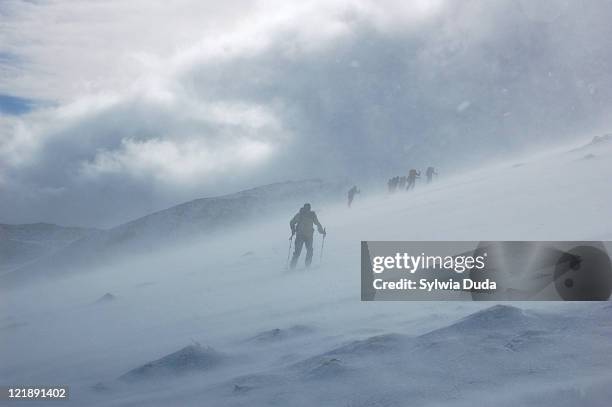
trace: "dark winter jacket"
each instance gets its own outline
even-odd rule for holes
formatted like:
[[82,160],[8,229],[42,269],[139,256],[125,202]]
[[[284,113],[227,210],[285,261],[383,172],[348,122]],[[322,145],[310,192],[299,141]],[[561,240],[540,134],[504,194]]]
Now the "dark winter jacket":
[[321,225],[314,211],[308,210],[302,207],[299,212],[294,216],[290,222],[290,226],[293,233],[303,237],[309,237],[309,238],[313,236],[314,229],[313,225],[317,225],[317,229],[319,233],[324,233],[323,227]]

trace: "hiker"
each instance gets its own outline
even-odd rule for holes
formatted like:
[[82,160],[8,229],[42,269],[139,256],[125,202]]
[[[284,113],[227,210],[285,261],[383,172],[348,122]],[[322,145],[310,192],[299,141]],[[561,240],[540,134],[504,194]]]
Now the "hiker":
[[427,182],[428,184],[432,182],[433,178],[433,175],[438,175],[436,171],[435,172],[435,168],[430,166],[430,167],[427,168],[426,172]]
[[407,180],[407,185],[406,190],[409,190],[414,188],[416,179],[420,177],[420,172],[415,169],[411,169],[409,172]]
[[292,238],[295,234],[295,245],[293,254],[290,265],[291,269],[294,269],[300,256],[303,244],[304,246],[305,244],[307,252],[305,262],[306,267],[309,267],[312,261],[313,253],[313,237],[314,229],[313,225],[316,225],[319,233],[324,235],[326,234],[325,230],[320,223],[315,212],[311,210],[311,206],[309,203],[305,203],[299,211],[292,219],[290,222],[290,226],[292,233]]
[[403,176],[399,178],[399,189],[404,189],[404,188],[406,184],[407,178],[406,176]]
[[394,193],[398,185],[399,177],[393,177],[389,179],[388,182],[389,193]]
[[360,191],[355,184],[348,192],[348,207],[350,208],[353,201],[355,195],[360,193]]

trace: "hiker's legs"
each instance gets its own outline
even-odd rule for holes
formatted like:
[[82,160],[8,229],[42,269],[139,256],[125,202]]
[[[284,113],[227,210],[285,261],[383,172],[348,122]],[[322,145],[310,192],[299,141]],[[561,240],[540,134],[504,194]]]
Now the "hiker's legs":
[[306,267],[309,267],[312,261],[313,253],[313,238],[312,236],[304,239],[304,244],[305,242],[307,252],[305,261]]
[[294,269],[301,253],[302,247],[304,243],[304,239],[301,236],[297,235],[295,239],[295,243],[294,252],[291,260],[291,264],[290,265],[291,269]]

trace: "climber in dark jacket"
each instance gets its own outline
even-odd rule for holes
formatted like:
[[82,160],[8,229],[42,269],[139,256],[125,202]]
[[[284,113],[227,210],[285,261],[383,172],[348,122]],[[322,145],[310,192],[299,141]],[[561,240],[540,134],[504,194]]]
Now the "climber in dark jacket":
[[313,253],[313,241],[314,225],[316,225],[317,229],[320,234],[326,234],[325,230],[320,223],[315,212],[311,210],[310,204],[306,203],[292,219],[290,222],[290,227],[292,232],[292,236],[295,235],[295,246],[290,266],[292,270],[294,269],[300,256],[303,244],[304,246],[305,244],[307,252],[305,261],[306,267],[309,267],[312,261]]

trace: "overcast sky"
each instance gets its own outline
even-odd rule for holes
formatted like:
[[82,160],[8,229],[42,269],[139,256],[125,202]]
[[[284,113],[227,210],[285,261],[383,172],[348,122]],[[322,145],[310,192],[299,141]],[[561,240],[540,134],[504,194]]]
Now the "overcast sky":
[[523,150],[533,142],[551,142],[610,126],[612,100],[611,1],[444,0],[352,1],[154,1],[150,0],[32,1],[2,0],[0,10],[0,223],[46,222],[107,227],[186,200],[225,193],[270,182],[312,177],[384,178],[414,166],[436,165],[449,171],[500,154]]

